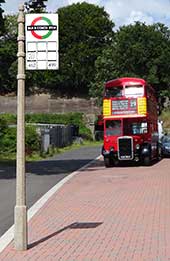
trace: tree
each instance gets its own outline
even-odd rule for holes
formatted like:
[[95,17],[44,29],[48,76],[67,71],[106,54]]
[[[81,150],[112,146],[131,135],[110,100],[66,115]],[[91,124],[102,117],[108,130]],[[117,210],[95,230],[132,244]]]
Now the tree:
[[76,93],[79,95],[88,94],[89,83],[93,79],[94,75],[94,65],[95,61],[102,51],[105,48],[111,43],[113,35],[113,28],[114,24],[110,21],[109,16],[104,10],[104,9],[94,5],[84,2],[58,9],[59,18],[60,46],[59,54],[60,52],[60,68],[59,73],[57,76],[58,86],[62,93],[73,95]]
[[47,0],[30,0],[24,3],[25,5],[26,10],[31,13],[41,13],[45,11],[46,5],[44,3],[45,1],[49,1]]
[[2,36],[4,32],[4,20],[3,15],[2,15],[4,11],[3,10],[1,6],[2,3],[5,3],[5,0],[0,0],[0,36]]
[[1,66],[0,75],[0,93],[2,94],[14,91],[16,91],[16,82],[17,66],[16,62],[17,56],[17,16],[15,15],[8,15],[6,16],[5,17],[5,25],[4,23],[5,28],[5,32],[1,38],[0,39],[0,68]]
[[170,69],[170,32],[166,26],[162,24],[156,24],[147,26],[143,23],[136,22],[136,25],[130,25],[121,27],[119,31],[115,34],[115,39],[112,45],[108,48],[104,50],[102,54],[97,60],[95,65],[96,71],[95,80],[91,84],[90,93],[95,96],[102,97],[103,82],[108,80],[119,77],[125,76],[140,77],[145,79],[153,85],[156,89],[158,96],[163,94],[164,90],[169,90],[170,94],[170,77],[169,73]]

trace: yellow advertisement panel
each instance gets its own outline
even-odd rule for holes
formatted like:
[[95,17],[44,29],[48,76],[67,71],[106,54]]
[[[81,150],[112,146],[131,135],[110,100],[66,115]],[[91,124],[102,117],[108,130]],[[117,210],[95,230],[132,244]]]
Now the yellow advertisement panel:
[[138,114],[146,115],[147,111],[147,109],[146,98],[144,97],[142,98],[138,98]]
[[103,103],[103,114],[104,116],[108,116],[111,115],[111,100],[104,100]]

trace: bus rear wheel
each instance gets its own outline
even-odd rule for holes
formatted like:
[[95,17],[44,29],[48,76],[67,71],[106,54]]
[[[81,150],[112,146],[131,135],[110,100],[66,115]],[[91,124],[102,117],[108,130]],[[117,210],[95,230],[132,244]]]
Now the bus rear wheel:
[[162,150],[160,146],[158,144],[157,157],[157,161],[160,161],[162,158]]

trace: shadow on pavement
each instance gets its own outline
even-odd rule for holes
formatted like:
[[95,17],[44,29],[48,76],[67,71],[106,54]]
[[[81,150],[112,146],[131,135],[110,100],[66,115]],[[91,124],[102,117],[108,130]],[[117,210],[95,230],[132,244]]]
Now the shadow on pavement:
[[66,230],[71,229],[92,229],[97,227],[103,224],[103,222],[77,222],[73,223],[53,233],[43,238],[28,245],[28,249],[30,249],[36,246],[53,237],[61,233]]

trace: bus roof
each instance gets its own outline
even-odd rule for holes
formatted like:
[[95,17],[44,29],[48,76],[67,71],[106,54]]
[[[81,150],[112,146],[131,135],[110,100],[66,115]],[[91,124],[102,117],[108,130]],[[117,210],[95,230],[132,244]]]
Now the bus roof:
[[125,84],[129,85],[133,84],[131,85],[136,84],[142,84],[142,85],[146,84],[146,81],[140,78],[125,77],[123,78],[119,78],[108,81],[105,83],[105,87],[108,87],[121,86]]

